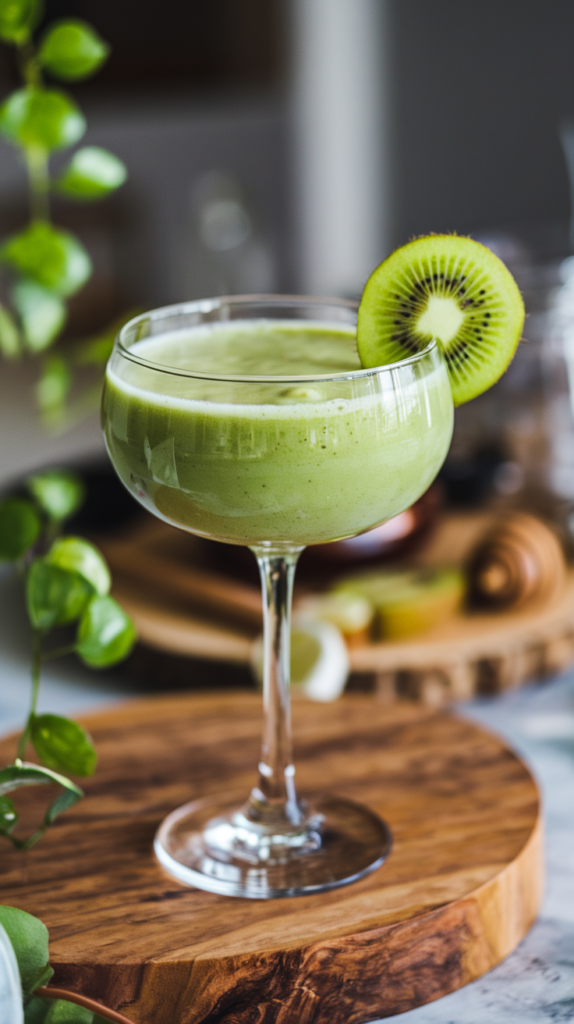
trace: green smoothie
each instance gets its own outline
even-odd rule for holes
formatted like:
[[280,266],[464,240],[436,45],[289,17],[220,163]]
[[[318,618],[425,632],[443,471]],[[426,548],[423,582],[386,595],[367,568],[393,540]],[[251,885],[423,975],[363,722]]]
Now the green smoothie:
[[[265,542],[303,545],[335,540],[365,531],[407,508],[425,491],[442,465],[451,439],[453,420],[452,396],[445,366],[436,348],[415,362],[361,375],[354,329],[338,324],[272,320],[238,320],[159,335],[134,343],[127,355],[117,348],[108,366],[103,401],[103,427],[111,460],[124,483],[155,515],[194,533],[235,544],[256,545]],[[233,380],[234,374],[254,380]]]

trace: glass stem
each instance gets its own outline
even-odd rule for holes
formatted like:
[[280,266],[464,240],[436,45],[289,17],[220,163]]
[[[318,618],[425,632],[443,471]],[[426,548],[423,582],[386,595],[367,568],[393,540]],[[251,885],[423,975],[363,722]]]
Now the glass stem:
[[297,827],[305,817],[296,797],[292,751],[290,700],[290,645],[292,593],[295,570],[298,558],[303,548],[297,548],[285,553],[271,553],[255,549],[262,582],[264,631],[263,699],[264,703],[264,720],[258,784],[252,792],[247,811],[251,820],[276,825],[281,823]]

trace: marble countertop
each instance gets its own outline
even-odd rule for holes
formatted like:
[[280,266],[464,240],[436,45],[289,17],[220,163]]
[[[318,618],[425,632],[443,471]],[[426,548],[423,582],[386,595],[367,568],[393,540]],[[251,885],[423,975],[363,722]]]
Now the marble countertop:
[[[558,1024],[574,1021],[574,670],[557,680],[506,694],[502,697],[477,701],[461,706],[460,713],[491,729],[509,741],[529,765],[539,783],[543,796],[546,834],[546,893],[540,917],[516,951],[484,977],[434,1003],[398,1016],[402,1024]],[[0,568],[0,734],[21,727],[29,699],[28,631],[20,585],[7,570]],[[39,710],[72,715],[146,692],[137,682],[113,671],[100,674],[84,669],[74,658],[67,658],[46,666],[41,689]]]

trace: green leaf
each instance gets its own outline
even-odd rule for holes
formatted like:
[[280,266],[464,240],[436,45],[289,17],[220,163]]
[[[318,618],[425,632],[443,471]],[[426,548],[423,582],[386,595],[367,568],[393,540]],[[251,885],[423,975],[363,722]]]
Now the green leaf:
[[55,77],[66,80],[80,80],[94,74],[106,60],[110,52],[110,47],[87,22],[77,19],[70,19],[55,24],[48,29],[41,43],[38,56],[41,65]]
[[94,1013],[87,1008],[63,999],[59,999],[52,1002],[51,1006],[45,1019],[44,1024],[94,1024]]
[[26,580],[26,597],[28,613],[33,627],[48,632],[53,626],[69,623],[79,618],[82,614],[94,592],[93,587],[78,573],[70,572],[51,564],[44,558],[38,558],[32,562]]
[[5,835],[10,835],[18,820],[18,815],[15,807],[11,800],[3,795],[0,799],[0,834]]
[[58,815],[70,808],[84,796],[83,791],[72,781],[48,768],[25,762],[16,761],[16,763],[0,770],[0,797],[18,788],[25,786],[44,784],[56,784],[61,787],[62,792],[51,802],[45,814],[41,828],[26,841],[20,841],[20,845],[25,848],[32,846],[41,836],[47,827],[53,824]]
[[50,714],[44,714],[33,718],[31,729],[31,741],[41,762],[48,767],[57,771],[65,771],[80,776],[91,776],[94,772],[97,762],[96,752],[87,734],[79,724],[66,718]]
[[65,519],[76,512],[81,506],[85,498],[85,485],[79,476],[67,470],[52,469],[29,477],[26,482],[26,486],[41,508],[50,519],[60,521]]
[[19,45],[27,41],[40,18],[42,13],[42,5],[36,0],[0,0],[0,38],[4,41]]
[[103,197],[123,184],[127,177],[127,170],[123,162],[113,154],[102,148],[96,147],[83,147],[76,152],[69,163],[55,183],[57,191],[71,198],[82,200],[95,200]]
[[15,561],[23,557],[37,539],[41,530],[41,523],[37,512],[32,503],[24,499],[16,498],[8,498],[0,503],[0,561]]
[[20,273],[36,281],[41,285],[66,296],[75,293],[89,278],[92,268],[90,257],[83,246],[72,234],[53,227],[47,222],[37,221],[19,233],[8,239],[0,249],[0,258],[13,267]]
[[6,308],[0,304],[0,351],[4,357],[9,359],[18,357],[21,353],[21,340],[19,331],[12,317]]
[[72,386],[72,374],[67,360],[59,355],[51,355],[44,360],[40,377],[35,388],[37,403],[47,425],[59,425],[65,413],[65,405]]
[[0,798],[8,793],[23,787],[42,784],[57,784],[61,786],[67,791],[73,791],[76,795],[76,801],[83,796],[82,790],[68,779],[47,768],[31,763],[18,761],[0,770]]
[[108,594],[111,586],[111,576],[107,565],[102,555],[93,545],[79,537],[70,536],[55,540],[46,557],[47,562],[69,572],[76,572],[87,581],[99,596],[104,596]]
[[79,141],[86,129],[85,119],[76,104],[63,91],[29,87],[13,92],[0,107],[0,132],[13,143],[25,147],[37,147],[48,151],[68,147]]
[[130,652],[137,638],[135,628],[130,618],[112,597],[94,597],[87,606],[81,618],[77,634],[76,651],[83,661],[92,667],[99,668],[107,667],[125,658]]
[[48,942],[48,930],[41,921],[22,910],[9,906],[0,906],[0,923],[6,931],[14,950],[20,974],[24,999],[26,1001],[36,988],[47,983],[54,973],[49,965]]
[[30,999],[25,1008],[24,1013],[24,1024],[45,1024],[46,1016],[50,1007],[50,1001],[35,996]]
[[44,825],[47,827],[53,824],[56,818],[62,813],[69,809],[80,799],[85,795],[79,787],[75,787],[71,781],[61,776],[57,776],[68,784],[49,806],[44,817]]
[[24,1024],[107,1024],[104,1018],[88,1009],[68,1000],[60,999],[55,1000],[38,997],[33,997],[25,1008]]
[[61,298],[53,291],[30,280],[24,280],[16,283],[12,289],[12,298],[21,318],[25,339],[30,350],[35,353],[41,352],[50,345],[62,328],[66,319],[66,308]]

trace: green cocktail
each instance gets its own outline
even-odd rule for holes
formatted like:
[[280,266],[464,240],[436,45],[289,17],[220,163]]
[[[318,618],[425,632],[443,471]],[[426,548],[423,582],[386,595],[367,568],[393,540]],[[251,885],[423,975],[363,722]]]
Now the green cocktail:
[[264,727],[258,782],[242,807],[225,799],[194,802],[173,812],[162,824],[154,841],[157,858],[178,880],[219,893],[261,898],[312,893],[349,883],[382,863],[391,846],[387,825],[367,808],[331,795],[299,799],[295,789],[291,747],[289,700],[289,620],[293,577],[297,558],[304,546],[354,535],[377,525],[412,504],[429,485],[443,462],[451,437],[453,421],[452,394],[440,349],[433,343],[409,359],[373,369],[361,369],[355,338],[357,308],[353,303],[288,297],[240,297],[209,300],[155,311],[132,320],[121,332],[108,367],[103,402],[103,425],[110,458],[125,485],[151,512],[191,533],[251,547],[259,563],[264,595]]
[[394,371],[404,377],[398,390],[391,375],[372,375],[351,388],[348,381],[305,380],[297,384],[291,378],[360,372],[354,328],[336,325],[256,320],[198,327],[137,342],[130,353],[156,365],[203,374],[282,376],[288,380],[252,386],[248,395],[213,380],[155,373],[137,362],[112,363],[107,372],[105,399],[105,436],[112,460],[123,481],[154,513],[189,531],[237,544],[256,545],[263,541],[305,545],[335,540],[367,530],[411,505],[430,484],[443,462],[452,435],[452,393],[443,362],[439,358],[422,368],[419,360]]

